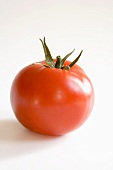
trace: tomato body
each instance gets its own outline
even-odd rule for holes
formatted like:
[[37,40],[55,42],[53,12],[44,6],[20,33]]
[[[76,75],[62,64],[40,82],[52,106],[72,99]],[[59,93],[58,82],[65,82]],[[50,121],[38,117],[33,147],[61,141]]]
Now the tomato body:
[[[38,63],[29,65],[21,70],[16,76],[12,84],[10,97],[11,101],[12,108],[16,117],[21,124],[32,131],[44,134],[51,135],[62,135],[72,131],[76,129],[82,125],[86,120],[89,116],[92,110],[94,101],[94,92],[92,84],[90,80],[82,69],[76,63],[70,70],[66,70],[55,68],[50,68],[45,66],[45,61],[43,61]],[[63,65],[68,65],[71,63],[67,60]]]

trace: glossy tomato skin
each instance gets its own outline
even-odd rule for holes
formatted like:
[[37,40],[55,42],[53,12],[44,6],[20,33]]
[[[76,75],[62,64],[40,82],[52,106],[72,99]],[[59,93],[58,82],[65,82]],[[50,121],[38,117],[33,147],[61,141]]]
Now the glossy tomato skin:
[[[12,108],[16,117],[21,124],[32,131],[44,134],[51,135],[63,135],[76,129],[82,125],[86,120],[89,116],[92,110],[94,101],[94,90],[92,84],[90,80],[82,69],[76,64],[69,70],[58,69],[56,68],[51,68],[44,66],[45,61],[38,63],[32,64],[22,69],[16,76],[12,84],[10,97],[11,101]],[[64,65],[68,65],[71,63],[67,60]]]

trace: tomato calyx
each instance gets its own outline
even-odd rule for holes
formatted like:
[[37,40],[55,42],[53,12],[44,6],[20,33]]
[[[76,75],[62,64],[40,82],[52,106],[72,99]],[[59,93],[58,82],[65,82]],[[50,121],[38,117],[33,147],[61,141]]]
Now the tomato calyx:
[[45,60],[47,65],[44,65],[44,66],[52,68],[56,68],[65,70],[69,70],[79,59],[83,51],[84,50],[81,51],[77,58],[75,58],[75,60],[70,64],[66,66],[64,66],[64,63],[69,56],[73,53],[75,49],[69,53],[62,59],[61,56],[57,56],[56,58],[56,62],[55,63],[52,57],[49,49],[47,45],[46,46],[45,38],[44,36],[44,40],[42,40],[40,39],[41,42],[43,47],[45,56]]

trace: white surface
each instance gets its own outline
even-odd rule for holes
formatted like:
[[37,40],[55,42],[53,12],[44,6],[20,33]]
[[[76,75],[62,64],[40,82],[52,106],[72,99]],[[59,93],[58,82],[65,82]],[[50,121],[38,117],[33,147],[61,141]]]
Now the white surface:
[[[12,0],[0,0],[0,169],[3,170],[26,170],[76,170],[113,170],[113,90],[113,0],[102,0],[98,1],[94,0],[61,0],[54,1],[46,0],[22,0],[18,1]],[[11,84],[16,73],[25,66],[31,63],[42,60],[44,56],[41,44],[38,38],[43,38],[45,35],[47,43],[54,57],[59,54],[63,56],[74,48],[76,49],[75,53],[70,58],[70,60],[74,59],[82,49],[84,50],[83,54],[78,64],[84,69],[91,79],[93,83],[95,91],[95,104],[91,116],[83,126],[74,132],[62,137],[51,137],[37,134],[30,132],[20,125],[15,118],[10,105],[10,101],[9,97]]]

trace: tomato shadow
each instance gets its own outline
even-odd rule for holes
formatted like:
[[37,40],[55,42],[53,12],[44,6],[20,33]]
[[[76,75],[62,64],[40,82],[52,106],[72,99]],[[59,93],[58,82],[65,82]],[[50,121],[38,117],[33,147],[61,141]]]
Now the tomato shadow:
[[36,133],[30,131],[25,128],[15,120],[1,120],[0,123],[0,160],[6,159],[14,157],[21,155],[30,153],[35,152],[41,152],[42,150],[49,149],[61,143],[61,141],[64,141],[65,136],[52,136],[44,135]]

